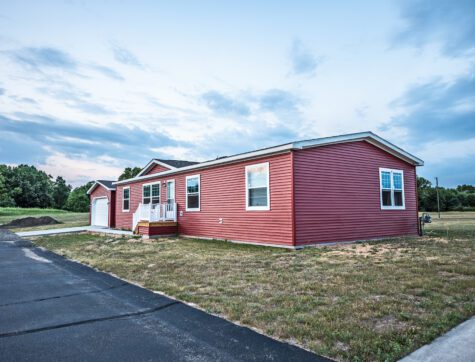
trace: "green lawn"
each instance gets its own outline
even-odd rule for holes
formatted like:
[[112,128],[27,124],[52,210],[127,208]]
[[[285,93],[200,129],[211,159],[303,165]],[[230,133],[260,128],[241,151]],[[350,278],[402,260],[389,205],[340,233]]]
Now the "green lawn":
[[475,213],[466,213],[457,217],[450,215],[427,226],[424,238],[405,238],[291,251],[273,248],[231,244],[226,242],[171,238],[160,241],[150,241],[134,238],[101,236],[85,234],[44,237],[35,240],[36,244],[140,284],[152,290],[160,291],[236,322],[255,328],[273,337],[299,344],[318,353],[340,360],[364,361],[371,360],[396,360],[430,341],[475,314]]
[[46,216],[50,216],[61,222],[61,224],[40,226],[24,228],[17,228],[11,230],[15,231],[23,231],[38,230],[67,227],[84,226],[89,224],[89,213],[81,213],[71,212],[63,210],[53,209],[27,208],[0,208],[0,225],[6,224],[15,219],[32,216],[33,217]]

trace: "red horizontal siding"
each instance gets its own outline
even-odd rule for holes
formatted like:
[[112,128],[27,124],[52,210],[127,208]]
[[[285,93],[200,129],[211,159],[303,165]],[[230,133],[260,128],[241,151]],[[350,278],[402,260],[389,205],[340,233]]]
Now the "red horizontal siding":
[[[368,143],[364,141],[331,145],[294,152],[294,179],[296,238],[296,244],[357,240],[392,236],[413,235],[417,234],[417,215],[416,176],[415,167]],[[379,167],[398,169],[404,170],[405,210],[381,210],[380,204]]]
[[[176,200],[178,207],[178,215],[183,211],[183,216],[178,216],[178,228],[179,234],[202,237],[254,242],[288,245],[292,245],[292,225],[291,188],[292,182],[290,153],[286,153],[259,159],[220,166],[203,170],[190,172],[129,184],[131,192],[131,205],[130,212],[126,213],[122,212],[122,186],[117,187],[117,227],[127,229],[131,228],[133,214],[142,198],[142,184],[158,180],[162,181],[161,194],[161,200],[165,203],[166,190],[163,186],[164,180],[175,179]],[[271,211],[246,211],[245,206],[246,189],[245,180],[245,166],[263,162],[269,162],[270,174],[270,189]],[[201,179],[201,197],[200,204],[201,212],[187,212],[185,200],[185,176],[199,174]],[[220,218],[224,219],[222,225],[218,222]]]
[[148,175],[157,173],[165,171],[168,171],[172,168],[168,168],[158,164],[155,164],[149,171],[144,174],[144,175]]

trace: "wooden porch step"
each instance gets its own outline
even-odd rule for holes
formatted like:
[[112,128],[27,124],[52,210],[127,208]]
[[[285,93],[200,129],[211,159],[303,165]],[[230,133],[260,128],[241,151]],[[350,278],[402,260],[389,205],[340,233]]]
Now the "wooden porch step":
[[154,222],[144,221],[140,221],[137,225],[136,229],[134,231],[135,234],[139,234],[146,238],[153,237],[157,237],[161,235],[176,235],[178,232],[178,223],[173,221],[158,221]]
[[177,222],[171,221],[160,221],[154,222],[144,221],[140,221],[137,225],[137,226],[148,227],[162,227],[177,226]]

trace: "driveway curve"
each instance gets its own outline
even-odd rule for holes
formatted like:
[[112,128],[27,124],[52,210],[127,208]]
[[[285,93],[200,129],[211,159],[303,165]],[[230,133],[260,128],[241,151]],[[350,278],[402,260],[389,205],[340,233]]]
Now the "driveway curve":
[[36,360],[82,360],[121,361],[125,360],[144,361],[156,360],[191,361],[330,361],[293,345],[280,342],[244,327],[239,326],[162,295],[144,289],[37,247],[7,230],[0,230],[0,355],[3,361]]

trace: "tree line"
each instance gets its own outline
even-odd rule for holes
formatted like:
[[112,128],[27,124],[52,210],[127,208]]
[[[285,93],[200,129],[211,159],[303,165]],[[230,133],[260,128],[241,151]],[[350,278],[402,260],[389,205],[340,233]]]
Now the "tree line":
[[[37,169],[35,166],[22,164],[17,166],[0,165],[0,207],[45,208],[51,208],[62,209],[77,212],[88,212],[90,203],[89,196],[86,191],[92,186],[93,180],[79,187],[73,189],[71,185],[67,184],[63,177],[59,176],[55,179],[43,171]],[[118,179],[120,180],[133,177],[141,171],[139,167],[131,168],[127,167]]]
[[87,201],[86,205],[88,206],[89,202],[85,191],[83,195],[81,188],[73,190],[71,186],[60,175],[55,179],[51,176],[33,166],[27,165],[12,166],[4,165],[0,165],[0,206],[5,207],[17,207],[30,208],[34,207],[43,208],[54,208],[75,211],[87,211],[84,205],[78,206],[77,202],[78,198],[73,196],[81,195]]
[[[475,211],[475,186],[471,185],[467,185],[460,185],[455,188],[449,188],[439,187],[438,189],[439,193],[440,211]],[[419,211],[437,211],[437,190],[430,181],[422,177],[418,177],[417,180],[418,191]]]

